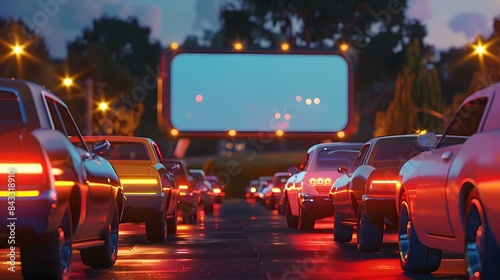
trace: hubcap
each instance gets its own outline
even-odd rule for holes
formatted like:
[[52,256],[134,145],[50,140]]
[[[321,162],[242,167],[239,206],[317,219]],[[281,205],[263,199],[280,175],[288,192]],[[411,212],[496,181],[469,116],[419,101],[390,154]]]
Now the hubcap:
[[406,260],[408,257],[409,249],[410,245],[411,231],[411,220],[410,222],[407,216],[407,212],[403,213],[401,213],[402,217],[401,218],[399,232],[399,246],[400,256],[401,260]]

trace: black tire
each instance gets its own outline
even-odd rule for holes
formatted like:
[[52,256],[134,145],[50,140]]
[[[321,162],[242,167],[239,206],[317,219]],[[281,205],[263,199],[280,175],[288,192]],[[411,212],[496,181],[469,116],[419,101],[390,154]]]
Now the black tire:
[[500,250],[488,225],[485,215],[484,209],[481,202],[478,191],[475,188],[469,195],[467,199],[465,211],[465,257],[467,265],[467,271],[469,275],[469,279],[500,279],[500,271],[498,268],[498,261],[500,258]]
[[412,224],[409,205],[405,193],[403,193],[400,204],[400,211],[398,231],[398,240],[400,261],[402,269],[407,272],[414,273],[428,273],[438,270],[441,261],[442,251],[428,247],[420,242]]
[[304,208],[301,206],[299,206],[298,226],[299,229],[304,230],[312,230],[314,229],[315,221],[315,217],[313,213],[309,210]]
[[70,206],[66,204],[64,217],[57,231],[37,238],[25,246],[21,247],[22,274],[24,279],[68,279],[71,270],[72,240],[72,224]]
[[168,236],[172,236],[176,234],[177,232],[177,209],[178,208],[174,209],[173,217],[168,219],[167,220],[167,234]]
[[287,204],[286,213],[286,218],[287,226],[290,228],[297,228],[298,226],[298,217],[292,215],[290,203],[286,199],[286,206]]
[[209,204],[209,205],[204,206],[204,213],[207,214],[213,213],[214,209],[214,208],[213,204]]
[[383,229],[384,225],[382,216],[375,216],[371,217],[366,213],[360,210],[358,214],[357,229],[357,250],[361,252],[375,252],[380,250],[383,240]]
[[273,197],[269,198],[266,202],[266,206],[268,210],[274,210],[275,208],[275,197]]
[[146,222],[146,235],[148,240],[154,242],[164,242],[167,236],[167,221],[166,216],[165,209],[161,211],[153,214]]
[[104,241],[104,244],[100,246],[83,249],[80,252],[82,261],[85,265],[93,267],[102,268],[106,268],[110,267],[114,265],[116,261],[118,253],[119,225],[119,217],[118,210],[116,204],[114,206],[113,216],[104,233],[102,237]]
[[280,205],[279,203],[278,209],[278,213],[284,215],[286,214],[286,210],[287,204],[285,199]]
[[334,215],[334,229],[333,227],[334,242],[340,243],[344,243],[349,242],[352,240],[353,230],[353,226],[347,225],[342,224],[342,221],[340,217],[336,212]]

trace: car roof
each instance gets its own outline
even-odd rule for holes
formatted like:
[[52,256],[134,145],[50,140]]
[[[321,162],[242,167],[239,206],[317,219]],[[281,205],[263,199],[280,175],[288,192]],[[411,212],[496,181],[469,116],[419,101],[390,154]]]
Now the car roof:
[[151,138],[135,136],[128,136],[108,135],[93,135],[91,136],[83,136],[86,142],[87,141],[93,142],[101,140],[107,140],[111,142],[129,142],[146,143],[150,143],[154,142]]
[[329,143],[324,143],[316,144],[312,146],[308,149],[307,153],[310,153],[315,150],[325,148],[330,148],[349,149],[360,149],[364,144],[365,143],[345,142],[331,142]]

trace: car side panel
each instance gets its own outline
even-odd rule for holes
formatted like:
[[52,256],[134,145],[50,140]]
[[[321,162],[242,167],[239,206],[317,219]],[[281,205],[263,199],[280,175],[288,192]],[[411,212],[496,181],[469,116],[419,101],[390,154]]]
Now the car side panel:
[[426,153],[426,158],[418,172],[417,194],[414,206],[421,210],[413,214],[413,218],[418,225],[416,229],[420,237],[424,233],[430,235],[434,235],[453,238],[456,233],[452,230],[448,214],[447,187],[448,175],[451,165],[460,149],[461,145],[455,145],[436,150],[434,153]]

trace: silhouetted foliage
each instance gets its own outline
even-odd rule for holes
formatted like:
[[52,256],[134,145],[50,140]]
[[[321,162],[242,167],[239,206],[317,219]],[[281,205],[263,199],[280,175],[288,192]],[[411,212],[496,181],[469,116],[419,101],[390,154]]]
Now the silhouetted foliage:
[[141,123],[141,116],[146,108],[149,117],[142,120],[147,129],[156,129],[155,107],[156,97],[156,71],[159,59],[160,49],[159,42],[150,41],[150,28],[140,26],[136,18],[126,20],[104,17],[94,20],[91,28],[85,28],[82,35],[68,44],[68,56],[66,65],[69,72],[77,76],[82,80],[89,78],[93,79],[95,86],[96,96],[110,102],[111,110],[107,114],[95,114],[94,133],[109,134],[133,135]]

